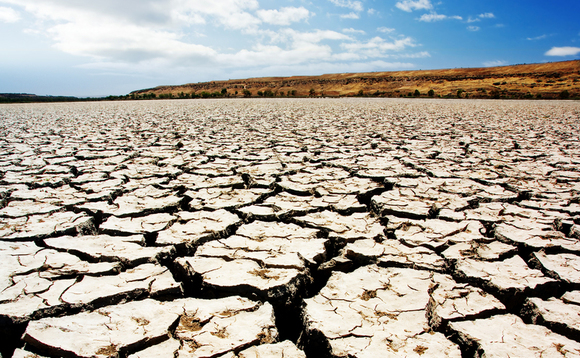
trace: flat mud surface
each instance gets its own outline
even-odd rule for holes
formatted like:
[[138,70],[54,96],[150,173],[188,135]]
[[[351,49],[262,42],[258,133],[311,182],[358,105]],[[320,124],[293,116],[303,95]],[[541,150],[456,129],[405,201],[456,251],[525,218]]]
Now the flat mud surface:
[[481,357],[580,357],[580,102],[565,101],[390,100],[378,99],[246,99],[15,105],[0,106],[0,356],[5,357]]

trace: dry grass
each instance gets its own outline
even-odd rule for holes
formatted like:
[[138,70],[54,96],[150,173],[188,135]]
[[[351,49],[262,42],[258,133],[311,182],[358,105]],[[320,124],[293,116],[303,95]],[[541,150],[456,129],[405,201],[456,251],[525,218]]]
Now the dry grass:
[[417,89],[422,97],[428,97],[429,90],[434,90],[434,97],[457,97],[458,90],[462,91],[461,97],[478,98],[538,98],[557,98],[565,90],[573,97],[580,97],[580,60],[549,63],[482,68],[382,72],[362,73],[330,74],[318,76],[270,77],[200,83],[172,86],[164,86],[133,92],[137,94],[155,93],[157,95],[172,93],[177,98],[181,92],[188,94],[206,92],[219,92],[226,87],[229,97],[242,97],[244,88],[248,90],[256,97],[259,91],[271,90],[278,97],[287,97],[293,90],[299,98],[310,96],[310,90],[313,89],[316,97],[325,96],[333,97],[346,96],[356,96],[361,93],[366,96],[397,97],[413,95]]

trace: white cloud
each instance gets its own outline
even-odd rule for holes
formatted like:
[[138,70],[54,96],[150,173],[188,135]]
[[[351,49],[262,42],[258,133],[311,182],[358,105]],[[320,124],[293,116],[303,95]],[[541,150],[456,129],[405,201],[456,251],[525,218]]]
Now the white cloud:
[[578,47],[552,47],[552,48],[544,54],[547,56],[572,56],[576,55],[580,53],[580,48]]
[[256,13],[261,20],[267,23],[276,25],[287,26],[294,22],[298,22],[302,20],[306,20],[312,14],[306,8],[302,7],[297,8],[295,7],[284,7],[279,10],[258,10]]
[[222,64],[233,67],[255,67],[267,65],[297,65],[307,63],[313,61],[318,61],[325,60],[332,56],[332,50],[330,46],[311,43],[303,43],[298,46],[288,49],[284,49],[277,46],[267,46],[259,44],[254,46],[251,50],[243,49],[234,54],[219,54],[218,61]]
[[503,66],[507,65],[507,62],[502,60],[497,60],[493,61],[488,61],[483,63],[483,66],[488,67],[494,67]]
[[360,12],[364,10],[364,8],[361,2],[360,1],[344,0],[328,0],[332,3],[337,6],[347,8],[357,12]]
[[210,19],[215,20],[222,26],[232,29],[241,29],[252,28],[260,24],[261,20],[252,15],[249,11],[257,10],[259,6],[258,0],[198,0],[194,2],[186,0],[167,0],[162,4],[154,0],[130,0],[118,1],[114,0],[86,1],[56,0],[47,1],[39,0],[1,0],[5,2],[24,7],[25,10],[43,20],[64,21],[74,22],[76,15],[88,15],[94,18],[101,17],[112,18],[122,22],[129,22],[141,26],[183,26],[206,23]]
[[410,12],[414,10],[429,10],[433,8],[433,5],[432,5],[430,0],[405,0],[396,3],[395,6],[400,9],[407,12]]
[[395,29],[394,28],[381,27],[377,28],[378,33],[379,32],[386,33],[390,33],[395,31]]
[[183,0],[169,0],[162,5],[153,0],[125,0],[121,2],[114,0],[83,2],[64,0],[1,0],[20,6],[39,19],[37,31],[46,35],[53,41],[54,47],[64,52],[76,55],[91,57],[99,61],[126,62],[145,62],[160,58],[168,59],[178,64],[199,63],[210,61],[218,54],[213,48],[185,41],[183,30],[187,27],[209,23],[229,29],[254,32],[262,21],[247,11],[257,10],[257,0],[201,0],[194,2]]
[[363,30],[359,30],[352,28],[346,28],[342,30],[345,33],[352,33],[365,34],[367,33]]
[[450,19],[462,20],[462,16],[449,16],[433,12],[429,14],[423,14],[419,19],[419,21],[428,22],[432,22],[445,20]]
[[378,13],[378,11],[372,8],[369,8],[367,11],[367,12],[369,15],[373,15],[377,13]]
[[340,15],[340,18],[345,19],[359,19],[359,15],[353,12],[348,13],[350,14],[344,14]]
[[474,32],[479,31],[480,29],[480,27],[476,26],[469,26],[468,25],[467,30]]
[[536,37],[528,37],[527,40],[530,41],[534,41],[544,39],[548,37],[546,36],[548,35],[544,34]]
[[[156,0],[102,0],[86,2],[71,0],[0,0],[35,17],[34,25],[28,31],[36,36],[46,36],[59,51],[86,58],[86,63],[78,67],[111,74],[137,74],[162,78],[183,78],[189,76],[185,81],[228,77],[233,74],[253,70],[252,76],[265,74],[267,70],[283,69],[292,73],[304,73],[316,69],[327,73],[333,68],[347,69],[351,72],[389,68],[408,68],[414,65],[400,62],[384,62],[384,58],[421,58],[430,56],[428,52],[406,53],[417,44],[409,37],[386,39],[379,37],[360,42],[356,38],[359,34],[364,35],[365,31],[355,28],[345,28],[340,32],[322,29],[300,31],[284,27],[307,19],[314,15],[306,5],[298,7],[285,7],[269,10],[261,9],[257,0],[167,0],[162,3]],[[358,18],[364,9],[361,1],[331,0],[338,6],[350,9],[347,18]],[[385,33],[391,33],[394,29],[383,27],[376,30]],[[268,26],[268,24],[285,26],[281,28]]]
[[217,53],[212,49],[205,46],[183,42],[177,34],[166,31],[155,30],[129,24],[121,24],[108,20],[92,21],[85,19],[82,24],[76,23],[59,24],[49,29],[47,33],[54,39],[56,48],[66,53],[83,56],[89,56],[99,60],[112,59],[116,61],[141,62],[161,58],[169,58],[179,64],[199,64],[212,59]]
[[294,42],[303,43],[316,43],[320,42],[324,40],[352,40],[352,38],[348,36],[335,31],[327,30],[318,30],[311,32],[299,32],[295,30],[291,29],[284,30],[284,32],[291,37]]
[[422,51],[422,52],[406,54],[399,54],[390,56],[390,57],[401,58],[426,58],[431,57],[430,53],[426,51]]
[[350,52],[372,58],[384,57],[390,53],[393,52],[401,51],[408,47],[415,47],[416,45],[411,37],[405,37],[397,39],[392,42],[388,42],[384,39],[377,36],[366,42],[360,42],[342,43],[341,47]]
[[0,22],[9,23],[14,23],[19,21],[21,17],[19,13],[13,9],[8,7],[0,7]]
[[254,46],[249,50],[243,49],[234,54],[221,54],[217,56],[217,62],[225,66],[242,67],[251,67],[269,65],[300,65],[306,63],[327,60],[334,56],[331,46],[320,44],[320,42],[328,40],[337,41],[341,40],[352,41],[351,37],[334,31],[326,30],[318,30],[310,32],[301,32],[291,29],[284,29],[279,33],[278,40],[282,42],[288,42],[288,48],[284,48],[277,46],[258,44]]
[[495,15],[492,13],[487,12],[489,13],[484,13],[480,14],[475,18],[473,18],[470,16],[467,21],[469,23],[478,22],[482,20],[480,19],[488,19],[495,18]]

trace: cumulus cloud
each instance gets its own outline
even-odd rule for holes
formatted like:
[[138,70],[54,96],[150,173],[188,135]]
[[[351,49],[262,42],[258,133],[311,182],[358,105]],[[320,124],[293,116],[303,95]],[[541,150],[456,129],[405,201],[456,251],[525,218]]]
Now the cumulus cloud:
[[49,29],[48,34],[52,36],[55,41],[55,47],[64,52],[76,55],[93,57],[100,60],[111,59],[115,61],[138,62],[147,61],[159,58],[169,58],[176,62],[183,64],[195,65],[203,63],[215,57],[216,51],[208,47],[200,45],[187,43],[180,40],[180,36],[172,32],[155,30],[129,24],[121,24],[105,20],[97,21],[86,21],[80,27],[78,23],[59,24]]
[[345,19],[359,19],[359,15],[353,12],[348,13],[350,14],[344,14],[340,15],[340,18]]
[[63,0],[2,0],[21,6],[28,12],[40,19],[38,31],[47,35],[53,42],[55,48],[70,54],[93,57],[96,61],[129,62],[133,63],[149,61],[160,58],[169,59],[178,64],[200,64],[215,59],[217,52],[210,47],[189,42],[185,38],[183,29],[193,25],[205,24],[210,21],[227,29],[247,31],[255,31],[262,20],[251,14],[259,5],[256,0],[223,0],[219,1],[201,0],[194,2],[183,0],[169,0],[162,5],[153,0],[125,0],[121,2],[113,0],[82,2]]
[[345,33],[352,33],[365,34],[367,33],[363,30],[359,30],[352,28],[346,28],[342,30]]
[[480,30],[480,27],[476,26],[468,26],[467,29],[468,30],[472,32],[475,32]]
[[21,17],[19,13],[13,9],[8,7],[0,7],[0,22],[9,23],[14,23],[19,21]]
[[488,19],[495,18],[495,15],[492,13],[487,12],[489,13],[484,13],[480,14],[475,18],[474,18],[470,16],[467,21],[469,23],[478,22],[482,20],[480,19]]
[[291,29],[284,29],[277,35],[277,41],[288,44],[288,47],[270,45],[258,44],[249,49],[243,49],[233,54],[220,54],[216,56],[219,63],[225,66],[248,67],[252,67],[258,65],[300,65],[311,62],[316,61],[326,60],[335,56],[330,46],[322,43],[324,41],[352,41],[350,36],[329,30],[319,30],[308,32],[302,32]]
[[547,36],[548,35],[544,34],[536,37],[528,37],[527,40],[530,41],[535,41],[547,38]]
[[114,0],[86,1],[54,0],[50,1],[36,0],[1,0],[5,2],[24,7],[26,11],[44,20],[65,21],[74,21],[77,15],[99,18],[104,17],[114,19],[120,22],[128,22],[142,26],[162,26],[166,27],[173,26],[180,26],[205,23],[209,20],[214,20],[224,27],[235,29],[241,29],[254,27],[262,21],[254,16],[250,12],[259,9],[259,4],[257,0],[198,0],[194,2],[186,0],[167,0],[162,4],[154,0],[130,0],[118,1]]
[[507,62],[502,60],[496,60],[492,61],[487,61],[483,63],[483,66],[488,67],[494,67],[503,66],[507,65]]
[[580,48],[578,47],[552,47],[552,48],[544,54],[547,56],[572,56],[576,55],[580,53]]
[[433,8],[433,5],[432,5],[430,0],[405,0],[396,3],[395,6],[400,9],[407,12],[410,12],[414,10],[429,10]]
[[267,23],[276,25],[287,26],[294,22],[298,22],[302,20],[306,20],[312,14],[306,8],[302,7],[297,8],[295,7],[284,7],[279,10],[274,9],[272,10],[258,10],[256,13],[261,20]]
[[479,15],[478,16],[478,17],[483,19],[488,18],[495,18],[495,15],[493,13],[487,12],[489,13],[483,13]]
[[[263,75],[266,68],[275,69],[292,68],[294,73],[309,68],[317,68],[321,64],[326,73],[330,67],[329,63],[341,68],[353,65],[349,70],[391,66],[398,68],[413,66],[405,63],[381,62],[386,58],[416,58],[430,56],[427,52],[408,54],[405,50],[417,46],[411,38],[384,39],[379,36],[361,43],[355,37],[366,32],[355,28],[345,28],[341,32],[319,29],[300,31],[285,27],[294,23],[307,20],[315,14],[308,10],[308,6],[261,9],[258,0],[167,0],[162,3],[155,0],[103,0],[87,2],[68,0],[0,0],[0,2],[32,15],[37,20],[29,31],[37,36],[46,36],[55,48],[66,53],[87,58],[82,68],[112,73],[135,74],[155,74],[177,73],[191,75],[193,68],[217,78],[251,69]],[[345,18],[357,18],[364,9],[361,1],[343,0],[330,0],[336,5],[351,10]],[[0,21],[5,21],[4,10],[0,6]],[[228,39],[227,46],[222,47],[221,36]],[[380,32],[389,33],[395,29],[379,28]],[[198,34],[209,34],[206,39]],[[5,18],[16,19],[16,15]],[[279,28],[266,25],[284,26]]]
[[394,28],[381,27],[377,28],[378,33],[379,32],[386,33],[390,33],[395,31],[395,29]]
[[390,57],[401,58],[426,58],[431,57],[430,53],[426,51],[421,51],[423,52],[404,54],[398,54],[390,56]]
[[344,0],[328,0],[332,3],[337,6],[347,8],[357,12],[360,12],[364,10],[364,8],[361,2],[360,1]]
[[462,20],[462,16],[449,16],[442,14],[438,14],[434,12],[433,12],[429,14],[423,14],[419,19],[419,21],[428,22],[432,22],[445,20],[450,19]]
[[382,38],[377,36],[366,42],[360,42],[342,43],[341,47],[347,51],[368,57],[376,58],[379,57],[384,57],[394,52],[401,51],[409,47],[415,47],[416,45],[413,39],[409,37],[405,37],[394,40],[390,42]]
[[289,35],[294,43],[318,43],[325,40],[352,40],[352,37],[330,30],[319,30],[308,32],[301,32],[291,29],[287,29],[283,32],[288,35]]

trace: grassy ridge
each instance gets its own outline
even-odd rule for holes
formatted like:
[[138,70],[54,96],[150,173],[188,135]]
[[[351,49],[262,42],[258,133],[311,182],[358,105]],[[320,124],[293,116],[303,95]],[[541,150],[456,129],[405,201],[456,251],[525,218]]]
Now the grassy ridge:
[[531,64],[485,68],[476,68],[362,73],[332,74],[316,76],[270,77],[196,83],[173,86],[163,86],[131,92],[130,98],[185,98],[226,96],[231,97],[294,97],[322,96],[331,97],[354,96],[404,97],[436,97],[503,98],[580,98],[580,60],[539,64]]

